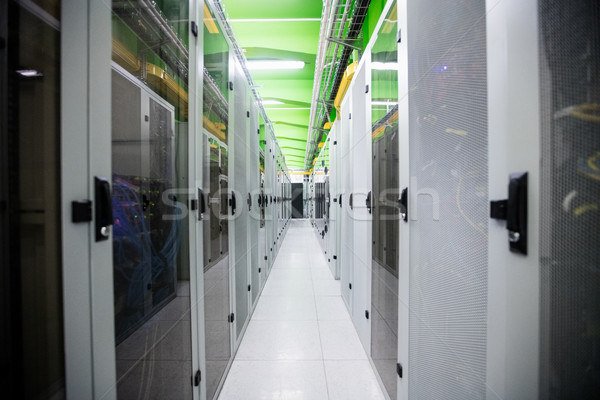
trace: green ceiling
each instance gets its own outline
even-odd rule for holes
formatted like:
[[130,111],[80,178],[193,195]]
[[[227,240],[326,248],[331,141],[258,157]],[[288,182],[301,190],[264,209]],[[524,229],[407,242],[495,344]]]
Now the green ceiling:
[[[289,168],[303,168],[312,94],[314,72],[319,35],[323,0],[222,0],[238,43],[248,60],[293,60],[304,61],[306,66],[301,70],[275,71],[250,71],[254,82],[259,87],[259,93],[264,100],[274,99],[284,103],[277,105],[265,105],[269,119],[273,122],[276,135]],[[313,19],[317,21],[292,21],[297,19]],[[285,21],[267,21],[276,19]]]

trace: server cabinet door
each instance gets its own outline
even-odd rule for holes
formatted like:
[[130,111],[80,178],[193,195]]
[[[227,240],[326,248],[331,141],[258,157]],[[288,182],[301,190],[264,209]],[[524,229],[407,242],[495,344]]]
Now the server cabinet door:
[[272,137],[270,132],[266,132],[265,138],[266,142],[265,147],[265,179],[264,183],[265,203],[265,254],[267,258],[266,261],[266,272],[268,276],[273,264],[273,231],[274,227],[273,222],[272,186],[273,155],[272,148]]
[[353,230],[352,211],[350,207],[350,202],[352,190],[352,175],[354,171],[352,147],[352,139],[353,133],[350,119],[352,100],[350,97],[346,97],[341,108],[340,140],[341,144],[340,170],[341,178],[341,191],[339,199],[342,205],[341,217],[340,274],[342,295],[351,315],[353,308],[353,292],[352,288],[354,283],[353,268],[354,259],[352,250],[353,244]]
[[371,358],[390,398],[396,400],[398,375],[396,370],[398,341],[398,232],[400,223],[406,223],[399,218],[398,200],[400,195],[399,184],[399,165],[398,94],[398,70],[392,67],[398,65],[397,18],[398,12],[394,1],[389,9],[381,14],[382,22],[371,51],[372,66],[370,83],[371,101],[369,105],[371,118],[372,178],[372,216],[372,239],[371,320]]
[[[0,0],[0,205],[0,291],[2,295],[2,310],[0,315],[2,382],[4,398],[115,398],[111,277],[112,246],[110,240],[96,241],[94,218],[94,176],[110,179],[110,115],[110,13],[106,6],[88,1],[20,2]],[[109,196],[103,196],[103,205],[110,206]],[[108,218],[103,233],[110,235]]]
[[248,289],[250,282],[248,267],[248,208],[245,201],[248,193],[247,170],[248,123],[247,110],[247,87],[244,74],[236,60],[234,63],[233,94],[234,101],[232,114],[233,122],[233,141],[230,146],[232,153],[230,161],[231,214],[230,227],[230,249],[233,251],[231,261],[235,275],[235,307],[234,311],[235,341],[237,347],[241,339],[241,335],[249,315],[249,304],[250,295]]
[[[488,326],[488,156],[486,49],[486,8],[483,0],[466,3],[429,0],[408,3],[407,42],[408,46],[410,177],[408,212],[410,228],[409,353],[406,369],[409,398],[427,398],[442,397],[447,399],[484,398],[486,393],[485,373],[487,356],[486,337]],[[441,6],[446,10],[443,14],[437,13]]]
[[[599,98],[598,68],[600,57],[598,3],[590,1],[569,2],[569,8],[548,0],[525,6],[512,0],[496,8],[489,5],[488,25],[488,78],[490,105],[490,197],[495,200],[508,199],[506,221],[497,218],[490,222],[490,293],[489,344],[488,381],[490,390],[506,397],[557,399],[570,398],[594,398],[600,387],[598,383],[598,333],[592,327],[600,324],[600,305],[598,264],[600,260],[598,198]],[[506,59],[502,53],[521,55]],[[504,331],[501,336],[496,331],[500,326]],[[520,184],[514,179],[521,174]],[[501,54],[498,44],[505,48]]]
[[338,218],[337,220],[339,207],[338,202],[338,195],[337,182],[339,175],[337,169],[337,137],[335,129],[335,125],[331,130],[329,136],[329,212],[328,210],[329,219],[327,253],[327,258],[329,262],[329,266],[335,279],[339,279],[339,270],[337,256],[337,252]]
[[248,107],[250,113],[249,122],[249,128],[247,134],[247,178],[248,186],[245,206],[247,206],[249,212],[248,227],[248,235],[250,278],[251,290],[251,305],[255,305],[260,288],[259,269],[259,251],[260,207],[258,203],[258,197],[260,190],[259,150],[258,143],[259,138],[258,123],[258,109],[254,100],[253,94],[249,90]]
[[62,203],[63,279],[66,391],[66,398],[92,398],[96,397],[117,398],[115,370],[112,269],[113,249],[109,214],[103,212],[105,224],[99,224],[103,241],[97,241],[96,225],[100,220],[92,210],[92,223],[73,222],[71,201],[89,199],[97,206],[99,200],[95,195],[95,177],[102,178],[104,212],[109,208],[106,182],[111,180],[111,135],[109,122],[111,118],[110,67],[110,8],[93,1],[63,1],[60,9],[61,54],[61,111]]
[[[203,321],[204,303],[198,303],[197,293],[202,291],[203,241],[201,216],[196,208],[192,213],[186,204],[199,200],[198,189],[202,189],[202,136],[196,138],[196,114],[201,112],[196,96],[188,96],[187,92],[203,86],[196,72],[198,40],[164,40],[165,37],[188,38],[189,19],[196,19],[198,8],[191,10],[188,1],[178,1],[169,5],[159,4],[149,7],[137,3],[133,11],[128,5],[112,2],[112,39],[114,59],[112,78],[112,201],[114,221],[113,248],[113,266],[115,329],[115,349],[117,360],[117,393],[119,397],[148,396],[158,398],[169,396],[188,398],[200,395],[200,385],[189,385],[190,379],[200,368],[198,335],[199,321]],[[156,26],[156,34],[149,34],[145,27]],[[163,82],[169,78],[173,84],[168,91]],[[139,381],[148,382],[146,387],[140,386]]]
[[[510,240],[506,220],[489,219],[489,277],[489,309],[487,341],[487,376],[488,394],[505,398],[553,398],[539,397],[539,325],[540,274],[539,265],[539,198],[540,122],[539,99],[540,95],[537,26],[538,7],[534,2],[525,6],[515,1],[509,1],[498,5],[497,9],[488,4],[490,10],[487,21],[489,124],[489,200],[508,200],[510,175],[514,173],[527,172],[528,176],[526,200],[524,205],[528,209],[526,255],[510,251]],[[520,56],[505,58],[505,54],[518,54]],[[490,203],[490,213],[494,212]]]
[[371,309],[371,284],[372,220],[371,214],[372,210],[371,175],[372,164],[371,160],[370,97],[370,90],[366,89],[370,74],[369,53],[363,55],[362,68],[360,64],[354,79],[352,89],[352,117],[350,121],[352,128],[352,160],[355,167],[352,176],[352,216],[353,228],[352,245],[353,267],[353,320],[362,343],[367,353],[370,354],[371,321],[370,317]]

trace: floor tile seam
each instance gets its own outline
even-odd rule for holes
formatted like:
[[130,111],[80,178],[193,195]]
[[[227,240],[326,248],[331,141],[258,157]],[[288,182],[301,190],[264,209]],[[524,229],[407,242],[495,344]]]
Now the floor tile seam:
[[[329,387],[330,386],[325,363],[325,353],[323,347],[323,342],[321,336],[321,332],[320,325],[319,321],[317,321],[319,330],[319,339],[321,346],[322,359],[321,361],[324,374],[327,393],[327,399],[331,398]],[[315,303],[316,305],[316,300]]]
[[263,296],[268,297],[280,297],[295,298],[300,297],[304,298],[308,297],[312,297],[312,294],[308,295],[309,294],[300,294],[284,295],[266,294]]
[[256,360],[248,359],[246,360],[235,360],[234,363],[291,363],[319,363],[323,360],[321,359],[272,359],[274,360],[268,359],[264,359]]
[[[322,358],[284,358],[286,359],[278,358],[240,358],[233,361],[236,362],[318,362],[322,362],[325,360]],[[354,361],[359,361],[358,359]]]

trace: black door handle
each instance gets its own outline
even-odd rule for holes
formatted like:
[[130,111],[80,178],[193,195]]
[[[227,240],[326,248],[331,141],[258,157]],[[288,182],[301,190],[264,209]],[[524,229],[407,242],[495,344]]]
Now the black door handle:
[[406,222],[408,221],[408,188],[404,188],[401,193],[401,195],[399,199],[398,200],[398,204],[400,211],[400,215],[402,219]]
[[349,199],[349,205],[352,210],[353,208],[353,195],[351,192]]
[[340,194],[339,197],[339,206],[341,209],[342,205],[342,194]]
[[203,216],[203,215],[206,211],[206,203],[204,193],[202,189],[198,187],[198,197],[199,205],[198,220],[202,220]]
[[236,207],[236,197],[234,192],[232,192],[231,195],[232,195],[230,200],[230,204],[232,211],[232,215],[235,215]]
[[110,228],[113,223],[112,202],[110,186],[109,182],[104,178],[94,177],[95,185],[95,221],[96,241],[102,241],[107,240],[110,236]]
[[509,176],[508,200],[490,201],[490,217],[494,219],[506,220],[506,227],[508,231],[509,249],[513,252],[527,255],[527,215],[528,179],[528,172],[514,173]]
[[372,211],[371,196],[371,191],[369,191],[366,198],[366,206],[368,210],[368,211],[371,215]]
[[248,211],[251,211],[252,201],[252,197],[250,193],[248,193],[247,203],[248,205]]

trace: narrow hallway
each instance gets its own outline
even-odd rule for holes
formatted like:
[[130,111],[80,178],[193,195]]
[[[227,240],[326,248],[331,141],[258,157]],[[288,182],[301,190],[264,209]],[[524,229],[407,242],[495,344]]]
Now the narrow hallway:
[[340,282],[334,280],[317,242],[313,229],[307,220],[290,220],[290,226],[246,332],[220,395],[219,400],[244,399],[385,399],[340,294]]

